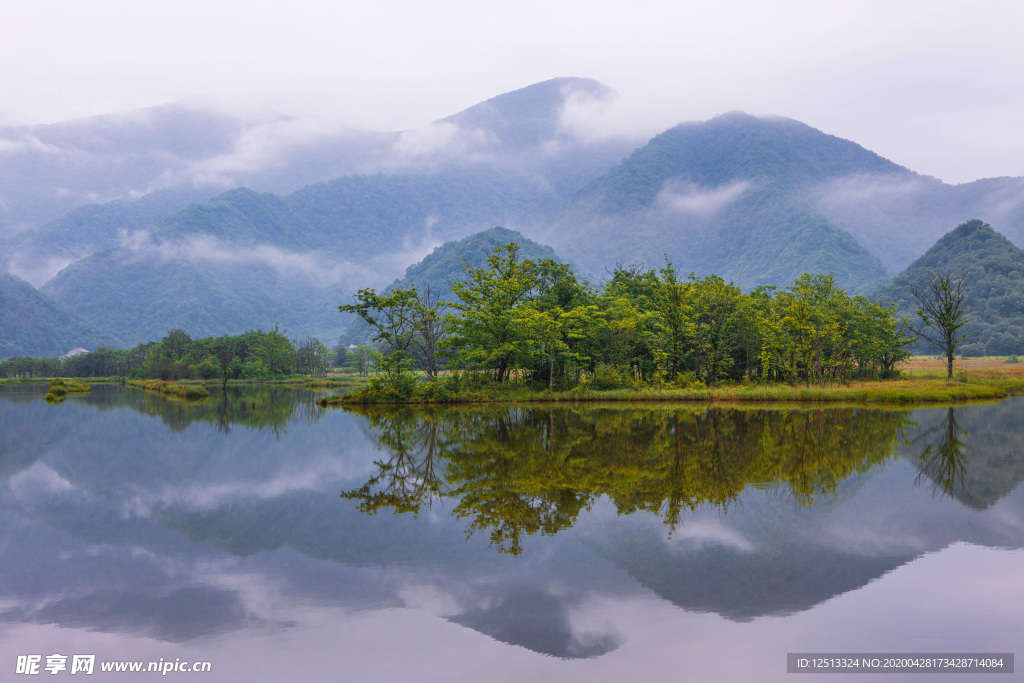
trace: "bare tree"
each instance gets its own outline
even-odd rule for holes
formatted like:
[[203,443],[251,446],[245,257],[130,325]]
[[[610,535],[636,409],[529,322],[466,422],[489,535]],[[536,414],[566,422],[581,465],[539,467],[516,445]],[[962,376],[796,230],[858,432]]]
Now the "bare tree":
[[240,350],[240,342],[237,338],[227,335],[218,338],[213,341],[213,355],[221,371],[223,381],[222,388],[225,398],[227,394],[226,390],[228,377],[232,363],[239,354]]
[[299,368],[306,370],[311,377],[321,377],[327,374],[328,366],[328,350],[322,342],[310,335],[304,340],[296,343],[298,364]]
[[942,274],[930,273],[923,285],[911,285],[911,293],[920,307],[916,312],[924,325],[914,330],[915,334],[938,347],[947,359],[947,382],[952,378],[953,362],[958,348],[967,335],[958,335],[958,331],[969,319],[963,318],[964,310],[963,302],[966,295],[966,274],[955,274],[948,272]]
[[412,340],[412,353],[418,364],[426,373],[430,380],[435,380],[443,364],[442,350],[449,333],[449,326],[444,311],[447,306],[431,288],[428,284],[422,297],[417,299],[411,314],[412,327],[416,334]]

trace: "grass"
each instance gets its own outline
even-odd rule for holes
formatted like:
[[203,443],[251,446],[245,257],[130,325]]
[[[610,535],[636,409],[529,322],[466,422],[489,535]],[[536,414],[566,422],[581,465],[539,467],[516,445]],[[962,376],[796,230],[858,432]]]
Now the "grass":
[[[416,397],[403,403],[581,402],[602,401],[649,402],[655,401],[744,402],[848,403],[873,404],[951,403],[984,400],[997,400],[1024,393],[1024,364],[1016,364],[1003,359],[971,359],[955,362],[953,382],[946,382],[945,359],[921,358],[909,363],[900,379],[856,381],[850,383],[807,387],[782,384],[736,384],[705,388],[660,389],[648,387],[635,389],[550,391],[511,386],[493,386],[477,390],[463,390],[438,396]],[[383,402],[363,390],[338,394],[318,400],[322,406],[335,406],[345,404]]]
[[46,402],[51,404],[63,402],[67,394],[80,393],[91,393],[92,389],[90,385],[83,382],[64,378],[55,378],[50,380],[49,385],[49,390],[45,397]]
[[187,384],[183,382],[172,382],[161,380],[129,380],[126,385],[160,393],[165,397],[186,400],[199,400],[209,397],[209,392],[203,384]]

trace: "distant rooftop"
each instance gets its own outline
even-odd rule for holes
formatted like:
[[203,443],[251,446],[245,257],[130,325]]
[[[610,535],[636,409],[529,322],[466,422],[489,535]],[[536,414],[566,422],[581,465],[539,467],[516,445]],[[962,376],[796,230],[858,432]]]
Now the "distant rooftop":
[[87,349],[78,347],[71,350],[63,355],[59,356],[59,359],[64,359],[83,354],[90,352]]

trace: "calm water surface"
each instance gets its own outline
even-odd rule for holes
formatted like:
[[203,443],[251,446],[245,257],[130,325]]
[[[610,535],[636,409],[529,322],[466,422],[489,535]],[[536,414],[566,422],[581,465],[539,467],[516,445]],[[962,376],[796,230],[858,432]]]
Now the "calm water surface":
[[[44,387],[0,387],[0,679],[33,679],[14,675],[17,655],[96,654],[98,671],[88,680],[129,680],[132,675],[99,673],[101,661],[211,661],[210,681],[823,680],[825,676],[786,674],[786,652],[1024,652],[1024,398],[992,404],[910,410],[713,408],[689,405],[347,411],[319,409],[308,391],[248,388],[188,405],[126,388],[97,385],[93,394],[48,406]],[[1017,680],[1019,673],[982,680]],[[200,678],[171,672],[168,679]]]

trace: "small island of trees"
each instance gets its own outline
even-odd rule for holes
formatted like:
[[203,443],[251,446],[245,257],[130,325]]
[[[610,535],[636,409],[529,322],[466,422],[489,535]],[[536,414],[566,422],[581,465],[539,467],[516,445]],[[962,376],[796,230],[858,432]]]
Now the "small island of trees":
[[[681,278],[670,261],[657,271],[635,264],[617,267],[602,288],[580,281],[567,265],[549,259],[521,260],[517,243],[497,247],[484,268],[465,267],[467,278],[452,285],[454,301],[444,302],[428,290],[398,289],[379,294],[373,289],[360,290],[352,303],[339,308],[359,316],[369,325],[382,352],[381,371],[366,388],[349,394],[345,400],[372,401],[456,400],[464,391],[489,386],[555,391],[713,387],[726,383],[780,383],[810,387],[846,383],[856,378],[884,378],[896,375],[897,365],[911,356],[903,347],[910,341],[908,320],[862,296],[851,296],[836,286],[831,274],[804,275],[784,290],[763,286],[746,293],[715,275]],[[423,370],[426,382],[417,381],[415,370]],[[440,368],[452,370],[443,377]]]

